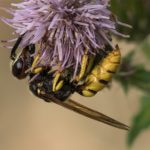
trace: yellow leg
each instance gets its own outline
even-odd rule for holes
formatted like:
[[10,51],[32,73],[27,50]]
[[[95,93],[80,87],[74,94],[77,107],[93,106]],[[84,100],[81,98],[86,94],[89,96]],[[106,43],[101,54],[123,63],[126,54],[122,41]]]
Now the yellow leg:
[[89,73],[92,67],[94,60],[95,56],[92,56],[92,54],[89,58],[88,54],[84,54],[82,58],[81,67],[79,74],[76,78],[75,80],[78,82],[78,81],[82,80],[83,77]]
[[41,72],[43,69],[43,67],[35,67],[40,57],[39,53],[34,59],[33,63],[32,64],[31,69],[32,73],[36,74]]
[[53,92],[55,92],[59,90],[63,87],[64,81],[62,80],[60,80],[61,74],[59,71],[55,76],[53,80],[53,90],[52,88]]
[[81,80],[84,76],[86,71],[88,60],[88,55],[86,54],[84,54],[82,58],[81,67],[79,74],[76,78],[76,80],[77,82]]
[[36,65],[38,60],[39,60],[40,57],[38,53],[36,57],[35,57],[33,62],[32,65],[31,69],[33,70],[34,69]]

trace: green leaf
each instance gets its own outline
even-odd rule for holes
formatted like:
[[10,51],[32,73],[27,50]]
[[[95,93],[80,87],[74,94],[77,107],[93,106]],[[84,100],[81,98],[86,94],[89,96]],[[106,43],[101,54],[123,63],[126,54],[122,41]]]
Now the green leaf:
[[128,139],[127,141],[129,146],[132,146],[133,143],[139,134],[143,131],[149,127],[150,127],[150,94],[149,96],[145,96],[141,98],[142,103],[140,112],[136,115],[133,121],[133,123],[130,131],[128,135]]
[[126,93],[127,93],[130,87],[133,86],[141,90],[146,93],[149,93],[150,89],[150,71],[146,69],[145,69],[143,65],[133,65],[132,62],[134,54],[135,51],[132,51],[129,53],[124,57],[123,57],[121,66],[120,67],[119,72],[115,75],[114,79],[120,83],[122,87],[125,92]]
[[135,73],[128,78],[128,80],[129,84],[138,88],[144,92],[145,92],[149,93],[150,89],[150,71],[146,70],[143,66],[137,65],[138,66],[134,66],[135,72]]
[[124,80],[120,80],[120,83],[125,93],[127,94],[129,90],[129,83]]

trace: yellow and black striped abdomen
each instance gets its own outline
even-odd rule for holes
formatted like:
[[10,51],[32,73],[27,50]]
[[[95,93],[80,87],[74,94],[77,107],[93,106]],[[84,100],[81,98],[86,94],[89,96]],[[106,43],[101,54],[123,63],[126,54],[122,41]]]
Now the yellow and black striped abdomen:
[[99,91],[103,89],[111,79],[114,73],[116,73],[117,70],[120,64],[121,56],[119,47],[115,47],[117,48],[108,53],[108,55],[104,58],[95,66],[91,72],[86,78],[84,84],[80,87],[81,89],[80,94],[87,97],[93,96]]

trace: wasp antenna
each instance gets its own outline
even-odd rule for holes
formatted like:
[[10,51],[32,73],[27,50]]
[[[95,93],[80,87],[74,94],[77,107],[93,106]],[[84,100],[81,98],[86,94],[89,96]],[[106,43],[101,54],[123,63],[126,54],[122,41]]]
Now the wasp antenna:
[[83,115],[84,116],[85,116],[94,120],[96,120],[100,122],[102,122],[108,125],[121,129],[125,130],[129,130],[130,129],[129,126],[126,125],[112,118],[105,115],[104,114],[92,109],[85,106],[70,99],[65,101],[66,102],[61,101],[50,95],[46,94],[38,96],[48,102],[52,102],[51,101],[57,104],[73,111]]
[[21,43],[23,36],[22,34],[17,40],[12,49],[11,52],[10,58],[13,60],[15,60],[16,56],[16,51],[19,46],[20,42]]

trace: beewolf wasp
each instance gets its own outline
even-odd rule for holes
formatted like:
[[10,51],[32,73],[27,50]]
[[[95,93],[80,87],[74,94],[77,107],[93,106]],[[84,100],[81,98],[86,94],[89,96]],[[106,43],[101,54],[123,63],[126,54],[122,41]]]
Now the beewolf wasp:
[[[38,72],[38,74],[29,84],[29,88],[34,95],[43,100],[47,102],[53,102],[66,108],[88,117],[89,118],[96,120],[120,129],[129,130],[128,126],[105,115],[99,112],[89,108],[74,101],[68,97],[75,92],[77,92],[84,96],[93,96],[99,91],[103,89],[111,79],[113,74],[115,73],[119,65],[120,61],[120,51],[118,46],[116,46],[116,49],[107,52],[103,58],[99,60],[100,57],[96,58],[90,59],[86,53],[83,57],[81,68],[77,77],[74,82],[71,83],[64,78],[61,77],[61,75],[56,75],[56,77],[53,77],[53,73],[49,73],[50,68],[46,68],[40,67],[35,69],[34,64],[38,59],[38,55],[34,56],[36,49],[35,44],[31,44],[22,49],[20,54],[16,54],[17,49],[18,49],[22,39],[22,36],[20,36],[14,45],[11,51],[11,56],[9,57],[13,60],[12,67],[12,73],[15,77],[19,79],[23,79],[27,77],[31,80]],[[33,71],[26,72],[29,68],[34,68]],[[82,80],[82,84],[76,84]],[[88,66],[88,61],[90,62]],[[54,85],[55,82],[55,87]]]

